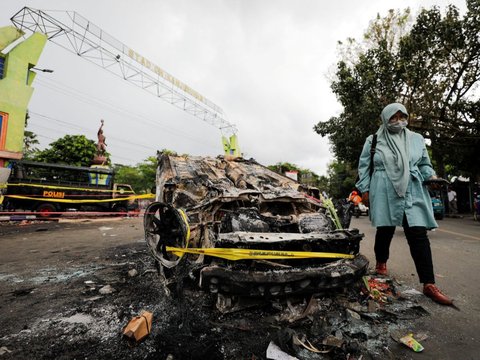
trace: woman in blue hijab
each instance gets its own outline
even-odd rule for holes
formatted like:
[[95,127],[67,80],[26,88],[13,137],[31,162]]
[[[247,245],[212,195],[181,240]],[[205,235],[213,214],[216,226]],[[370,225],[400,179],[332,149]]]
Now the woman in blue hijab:
[[[425,142],[422,136],[407,129],[408,121],[408,112],[402,104],[393,103],[386,106],[381,113],[382,124],[376,133],[377,141],[372,165],[371,160],[372,134],[367,138],[359,162],[359,180],[356,185],[357,189],[369,199],[370,205],[370,217],[373,226],[377,228],[375,239],[376,273],[382,275],[388,274],[386,264],[389,257],[389,247],[395,231],[395,226],[403,226],[420,281],[424,286],[423,290],[424,294],[440,304],[451,305],[452,301],[436,287],[435,282],[430,244],[426,230],[438,227],[433,215],[431,199],[423,182],[428,179],[436,178],[425,146]],[[373,172],[370,177],[370,166],[373,166]]]

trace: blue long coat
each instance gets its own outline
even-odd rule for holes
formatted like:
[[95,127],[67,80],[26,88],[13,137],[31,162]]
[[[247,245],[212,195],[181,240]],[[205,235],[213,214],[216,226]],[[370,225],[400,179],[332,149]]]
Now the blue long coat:
[[[404,212],[405,213],[409,226],[422,226],[429,229],[438,227],[434,218],[431,199],[423,181],[432,177],[435,173],[426,150],[424,138],[419,134],[409,131],[407,141],[410,159],[409,158],[410,176],[405,197],[399,197],[387,175],[381,155],[376,152],[373,159],[374,165],[374,171],[370,180],[369,172],[371,143],[373,134],[367,138],[362,151],[359,162],[359,180],[356,185],[357,189],[363,193],[369,190],[370,210],[370,219],[374,227],[385,226],[401,226]],[[383,141],[379,138],[377,144]]]

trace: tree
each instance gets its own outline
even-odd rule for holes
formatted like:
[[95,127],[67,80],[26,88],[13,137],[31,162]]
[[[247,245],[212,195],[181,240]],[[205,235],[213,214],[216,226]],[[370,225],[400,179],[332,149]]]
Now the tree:
[[[77,166],[90,166],[93,158],[96,155],[97,149],[94,141],[86,138],[84,135],[66,135],[49,144],[49,147],[40,151],[34,155],[33,160],[41,162],[56,163],[60,163]],[[106,154],[109,164],[110,162],[110,156],[107,152]]]
[[38,152],[40,150],[35,146],[39,144],[39,142],[36,134],[30,131],[25,130],[24,132],[23,145],[23,158],[27,160],[33,159]]
[[343,199],[347,198],[350,193],[353,189],[355,185],[356,176],[357,176],[356,168],[353,168],[349,163],[345,162],[334,161],[329,164],[328,173],[329,180],[328,193],[332,198],[337,199]]
[[34,132],[26,130],[30,116],[29,117],[29,112],[27,111],[25,119],[25,127],[23,141],[23,158],[27,160],[28,160],[32,159],[39,150],[39,149],[35,146],[39,144],[39,142],[37,138],[37,136]]
[[124,165],[120,164],[115,164],[114,167],[115,175],[115,179],[116,183],[130,184],[136,193],[142,193],[144,189],[143,184],[143,178],[141,174],[135,166]]
[[453,6],[449,6],[443,18],[438,8],[421,12],[409,35],[401,40],[400,58],[405,60],[401,63],[405,81],[409,82],[404,95],[412,110],[417,116],[413,126],[426,137],[431,140],[432,156],[441,175],[445,175],[444,169],[447,164],[453,164],[457,169],[480,180],[480,165],[476,159],[480,140],[479,94],[477,90],[480,83],[480,2],[476,0],[467,0],[468,10],[463,19],[459,16],[458,10]]
[[114,166],[116,181],[118,183],[125,183],[130,184],[136,193],[149,193],[151,189],[155,186],[157,163],[156,157],[152,156],[142,162],[134,166],[130,166],[117,164]]
[[144,180],[144,184],[143,186],[144,190],[151,190],[152,187],[155,186],[156,177],[156,173],[158,165],[158,162],[156,156],[150,156],[142,162],[143,163],[138,164],[138,170],[142,175]]
[[301,170],[297,165],[286,162],[281,163],[280,161],[279,163],[278,163],[274,165],[268,165],[267,168],[280,174],[285,174],[285,172],[292,171],[296,171],[300,174]]
[[[407,32],[408,12],[391,13],[384,19],[377,18],[371,25],[366,36],[369,46],[366,50],[361,50],[354,59],[343,59],[337,65],[336,78],[332,83],[332,89],[344,108],[341,114],[315,126],[314,130],[322,136],[328,136],[337,159],[356,165],[365,137],[375,131],[379,123],[379,114],[386,104],[396,101],[404,103],[411,113],[410,126],[430,140],[433,159],[441,176],[445,176],[445,169],[448,164],[454,164],[456,169],[474,177],[480,178],[480,166],[474,153],[480,146],[479,104],[478,87],[480,79],[480,2],[476,0],[467,0],[468,11],[462,19],[454,6],[448,6],[443,18],[439,8],[423,9]],[[401,36],[391,35],[401,31]]]
[[377,17],[370,25],[365,35],[364,47],[360,46],[351,39],[349,39],[347,46],[356,50],[342,52],[348,56],[340,61],[337,65],[336,77],[332,82],[332,90],[343,107],[343,111],[339,116],[330,118],[327,122],[319,122],[313,129],[322,136],[328,136],[332,146],[332,150],[339,162],[347,162],[356,167],[360,153],[366,137],[375,132],[380,124],[379,114],[384,106],[391,102],[395,101],[398,93],[398,75],[395,69],[398,60],[393,53],[398,47],[395,43],[399,38],[393,33],[398,32],[404,33],[409,19],[409,9],[402,12],[390,11],[386,18]]
[[267,168],[278,173],[283,174],[288,171],[298,171],[298,181],[303,184],[316,187],[322,191],[327,191],[328,179],[324,176],[320,176],[315,173],[309,169],[303,169],[294,164],[286,162],[280,163],[273,165],[266,166]]
[[[168,149],[164,148],[157,153],[171,156],[178,156],[178,155],[175,151]],[[183,156],[188,156],[188,154],[182,154],[184,155],[180,155]]]

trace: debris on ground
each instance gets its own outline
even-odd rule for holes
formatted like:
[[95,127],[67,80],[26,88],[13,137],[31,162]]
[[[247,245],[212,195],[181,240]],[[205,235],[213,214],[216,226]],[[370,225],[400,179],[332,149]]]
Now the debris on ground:
[[398,295],[393,284],[392,280],[384,277],[363,276],[363,281],[365,285],[365,289],[369,297],[377,302],[382,303],[391,302],[398,297]]
[[116,291],[111,285],[106,285],[104,286],[98,290],[100,294],[104,295],[109,294],[110,294]]
[[135,269],[130,269],[128,272],[128,276],[130,277],[134,277],[138,275],[138,271]]
[[0,348],[0,356],[1,356],[5,354],[13,352],[7,348],[8,347],[3,346],[1,347]]
[[[156,267],[145,244],[140,242],[126,246],[119,246],[100,252],[98,263],[85,265],[81,268],[49,270],[48,274],[57,280],[40,282],[25,277],[20,285],[23,290],[34,286],[36,291],[15,297],[14,290],[20,289],[12,277],[2,280],[4,302],[15,300],[18,305],[30,309],[30,316],[18,322],[18,317],[4,312],[9,317],[1,320],[7,325],[0,335],[0,346],[7,347],[11,353],[5,353],[1,359],[28,359],[34,354],[36,359],[66,358],[140,358],[149,360],[158,359],[265,359],[271,341],[283,352],[296,359],[389,359],[391,347],[403,348],[390,334],[397,330],[399,338],[411,332],[415,320],[428,314],[415,299],[394,298],[389,302],[375,301],[366,290],[362,278],[348,287],[313,293],[263,299],[238,310],[224,313],[218,311],[216,295],[198,287],[196,282],[187,274],[180,278],[184,280],[170,285],[171,295],[167,296],[159,274],[145,271]],[[144,310],[155,315],[155,324],[150,329],[150,335],[133,348],[129,342],[117,340],[128,322]],[[98,296],[102,283],[116,289],[115,296]],[[38,311],[39,299],[50,302],[55,311]],[[145,276],[130,277],[126,275],[132,267]],[[185,271],[180,267],[175,267],[174,272]],[[415,331],[414,339],[422,341]],[[58,276],[63,273],[76,275]],[[56,294],[54,298],[48,294]]]
[[410,333],[400,338],[399,341],[403,344],[410,348],[414,351],[416,352],[420,352],[424,350],[424,347],[415,339],[414,338],[412,333]]
[[298,360],[298,358],[290,356],[279,348],[273,341],[271,341],[268,346],[266,353],[266,355],[267,359],[278,360]]
[[149,335],[151,331],[152,322],[153,314],[147,311],[142,311],[141,315],[132,318],[126,326],[123,331],[123,336],[127,338],[132,341],[139,342]]

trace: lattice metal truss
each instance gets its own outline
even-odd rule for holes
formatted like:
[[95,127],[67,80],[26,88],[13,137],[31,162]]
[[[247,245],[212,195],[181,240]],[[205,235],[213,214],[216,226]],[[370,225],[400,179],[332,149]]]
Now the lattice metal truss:
[[237,131],[236,127],[225,119],[222,109],[196,91],[116,39],[77,13],[69,11],[45,11],[25,7],[11,18],[12,23],[18,28],[26,32],[40,32],[46,35],[49,40],[71,52],[97,65],[185,111],[218,128],[225,134],[235,134]]

